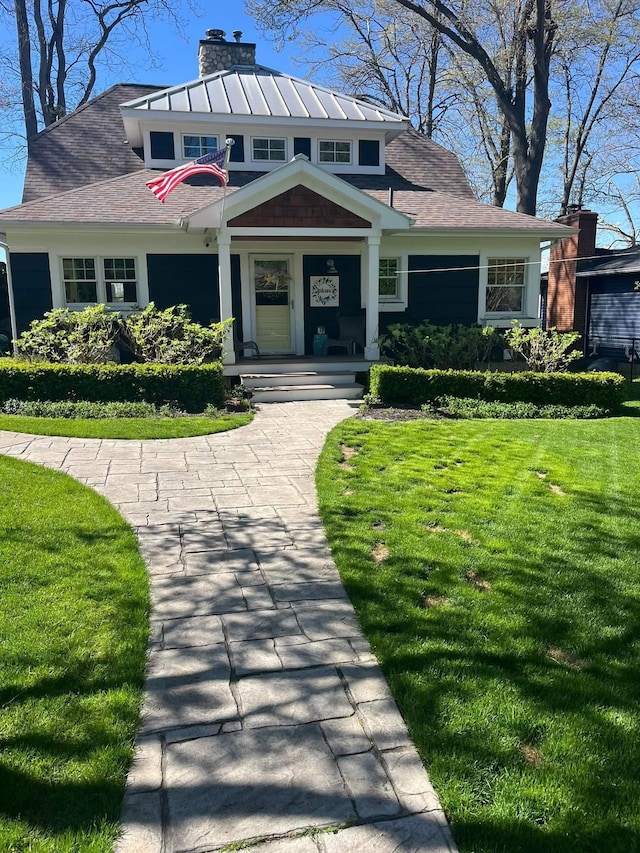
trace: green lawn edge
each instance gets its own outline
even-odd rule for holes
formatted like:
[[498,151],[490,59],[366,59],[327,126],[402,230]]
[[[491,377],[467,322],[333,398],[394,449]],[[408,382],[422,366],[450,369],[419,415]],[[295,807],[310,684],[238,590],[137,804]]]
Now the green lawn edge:
[[138,440],[182,438],[213,434],[238,428],[251,422],[253,413],[230,414],[215,418],[194,416],[170,418],[126,418],[78,419],[25,417],[18,415],[0,415],[0,430],[36,435],[85,438]]
[[0,456],[3,499],[0,503],[0,641],[0,850],[43,853],[111,853],[118,830],[121,805],[141,707],[148,632],[149,599],[147,574],[133,530],[103,497],[64,474],[23,461]]

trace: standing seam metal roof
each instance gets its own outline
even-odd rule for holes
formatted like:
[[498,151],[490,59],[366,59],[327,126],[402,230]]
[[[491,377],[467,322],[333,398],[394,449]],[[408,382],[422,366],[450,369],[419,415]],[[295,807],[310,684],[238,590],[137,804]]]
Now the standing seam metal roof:
[[259,65],[251,66],[238,66],[122,104],[123,108],[154,111],[187,112],[294,118],[302,118],[399,123],[409,120],[405,117],[357,99]]

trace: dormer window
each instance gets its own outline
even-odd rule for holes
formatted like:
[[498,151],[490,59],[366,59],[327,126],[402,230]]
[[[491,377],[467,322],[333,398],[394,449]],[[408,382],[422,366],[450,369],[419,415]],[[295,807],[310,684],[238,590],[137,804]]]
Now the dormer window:
[[344,164],[351,164],[352,160],[352,145],[351,141],[319,140],[318,163]]
[[183,155],[185,159],[193,160],[218,150],[218,140],[217,136],[186,135],[183,138]]
[[252,157],[253,161],[284,162],[286,159],[286,139],[282,138],[254,138],[252,141]]

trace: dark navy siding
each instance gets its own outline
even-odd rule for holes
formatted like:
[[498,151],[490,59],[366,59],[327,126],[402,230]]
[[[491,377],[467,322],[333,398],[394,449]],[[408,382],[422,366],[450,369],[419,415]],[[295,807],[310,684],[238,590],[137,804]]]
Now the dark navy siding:
[[[361,262],[360,256],[348,255],[326,254],[321,256],[305,255],[303,261],[304,294],[305,306],[305,354],[309,355],[313,353],[313,338],[318,326],[324,326],[329,337],[338,338],[338,312],[345,316],[355,316],[364,314],[361,304],[360,270]],[[327,274],[327,259],[333,259],[340,281],[340,308],[311,308],[310,303],[310,276]]]
[[158,308],[162,309],[178,304],[186,304],[189,308],[193,320],[204,325],[220,320],[220,310],[218,280],[218,255],[206,254],[200,255],[182,254],[178,255],[166,254],[149,254],[147,258],[149,289],[149,298]]
[[[640,277],[633,274],[605,276],[589,280],[589,305],[587,353],[591,350],[593,344],[597,344],[597,356],[608,357],[625,358],[625,346],[630,345],[635,337],[640,343],[640,293],[635,290],[635,283]],[[637,342],[636,349],[640,347]]]
[[244,340],[243,331],[242,300],[241,295],[241,286],[240,259],[239,255],[231,255],[231,277],[232,299],[232,310],[235,321],[236,334],[239,340]]
[[10,260],[16,317],[16,323],[18,334],[25,330],[33,320],[42,318],[43,314],[52,309],[52,300],[49,258],[47,253],[19,253],[11,252]]

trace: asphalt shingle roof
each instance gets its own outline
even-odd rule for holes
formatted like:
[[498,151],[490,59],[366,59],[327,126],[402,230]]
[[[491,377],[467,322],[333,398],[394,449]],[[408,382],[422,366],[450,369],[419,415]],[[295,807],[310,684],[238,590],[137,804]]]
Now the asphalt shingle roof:
[[[222,197],[224,190],[214,178],[206,175],[196,176],[181,184],[167,196],[165,204],[161,204],[146,186],[146,182],[158,174],[157,170],[144,169],[136,172],[0,211],[0,222],[61,223],[94,224],[105,223],[174,225],[177,219],[188,215]],[[468,198],[416,188],[409,190],[394,190],[393,207],[414,220],[416,226],[431,229],[495,229],[564,234],[567,230],[565,226],[484,204]],[[230,194],[249,181],[258,178],[259,173],[231,173],[232,180],[226,192]],[[362,191],[384,203],[388,203],[388,189],[366,189]]]
[[605,275],[628,274],[640,273],[640,245],[624,249],[596,249],[596,253],[602,257],[580,262],[578,277],[588,277]]
[[133,149],[127,142],[119,107],[123,101],[158,90],[157,86],[133,84],[116,84],[95,98],[38,134],[31,142],[23,192],[23,202],[29,201],[135,171],[145,167],[140,152]]

